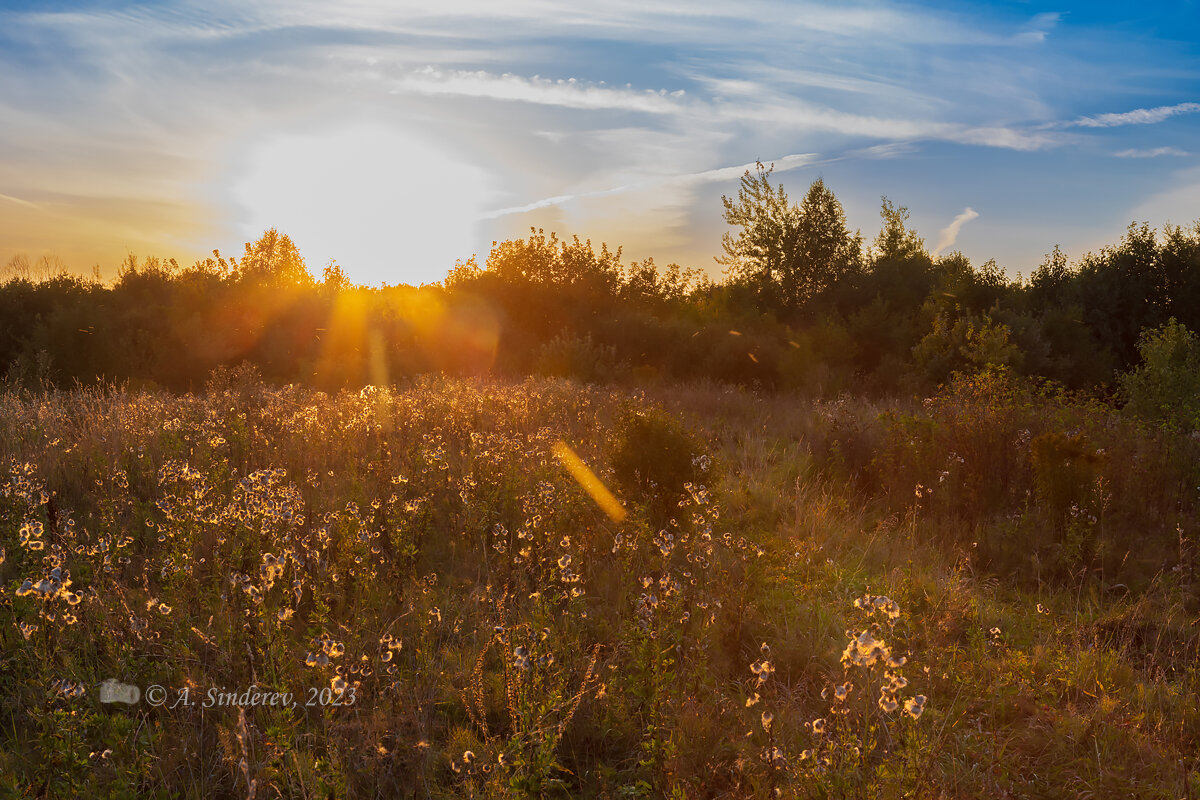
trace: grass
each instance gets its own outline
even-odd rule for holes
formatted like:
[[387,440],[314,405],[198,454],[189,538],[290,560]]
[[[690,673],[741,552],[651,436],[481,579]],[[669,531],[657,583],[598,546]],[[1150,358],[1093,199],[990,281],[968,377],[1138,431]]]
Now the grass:
[[[0,789],[13,796],[184,797],[846,797],[1077,796],[1190,797],[1200,791],[1195,562],[1197,442],[1148,429],[1095,402],[1056,393],[993,373],[962,379],[928,401],[808,400],[696,384],[632,390],[541,379],[519,383],[441,378],[335,396],[224,373],[197,396],[101,389],[0,396]],[[627,517],[609,517],[554,455],[562,441],[623,501]],[[236,697],[250,687],[293,696],[296,706],[210,702],[209,689]],[[109,677],[140,687],[138,704],[100,703],[100,684]],[[164,687],[166,704],[150,705],[150,686]],[[886,646],[869,658],[853,642]]]

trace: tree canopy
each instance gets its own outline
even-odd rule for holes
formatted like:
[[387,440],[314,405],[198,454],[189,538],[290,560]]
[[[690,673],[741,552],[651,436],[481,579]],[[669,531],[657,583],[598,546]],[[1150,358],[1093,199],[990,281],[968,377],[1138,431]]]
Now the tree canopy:
[[748,169],[743,175],[737,198],[722,197],[725,222],[739,229],[736,236],[726,232],[722,240],[724,255],[716,261],[727,266],[731,277],[749,284],[766,304],[785,311],[799,311],[813,298],[862,267],[863,260],[861,235],[849,232],[842,206],[821,178],[814,181],[799,206],[791,203],[782,185],[772,187],[770,179],[773,168],[759,162],[753,175]]

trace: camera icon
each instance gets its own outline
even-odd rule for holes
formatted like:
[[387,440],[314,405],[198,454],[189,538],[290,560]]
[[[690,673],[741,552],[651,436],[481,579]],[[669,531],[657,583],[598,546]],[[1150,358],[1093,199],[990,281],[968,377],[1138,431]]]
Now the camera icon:
[[141,690],[136,686],[122,683],[110,677],[101,683],[99,689],[99,698],[101,703],[125,703],[131,705],[137,704],[141,696]]

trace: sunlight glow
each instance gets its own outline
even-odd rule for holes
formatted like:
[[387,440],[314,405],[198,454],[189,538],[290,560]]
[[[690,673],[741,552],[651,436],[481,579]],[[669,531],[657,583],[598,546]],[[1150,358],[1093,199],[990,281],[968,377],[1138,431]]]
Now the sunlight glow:
[[298,246],[313,276],[320,279],[324,266],[335,259],[353,282],[365,284],[416,284],[441,280],[457,259],[472,255],[474,225],[487,199],[485,172],[399,130],[372,125],[336,129],[321,133],[276,135],[249,148],[244,171],[233,183],[234,201],[243,208],[238,214],[247,242],[272,226],[289,235]]

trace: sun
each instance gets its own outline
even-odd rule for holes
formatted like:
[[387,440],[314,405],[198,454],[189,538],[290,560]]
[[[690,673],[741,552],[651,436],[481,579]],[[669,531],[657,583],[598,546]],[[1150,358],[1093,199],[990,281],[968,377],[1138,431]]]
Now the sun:
[[335,128],[326,132],[274,134],[249,147],[241,174],[231,184],[240,233],[249,241],[273,226],[293,239],[316,278],[330,260],[336,260],[353,282],[371,285],[440,281],[457,260],[472,255],[476,222],[487,199],[487,175],[480,169],[402,130],[374,124]]

